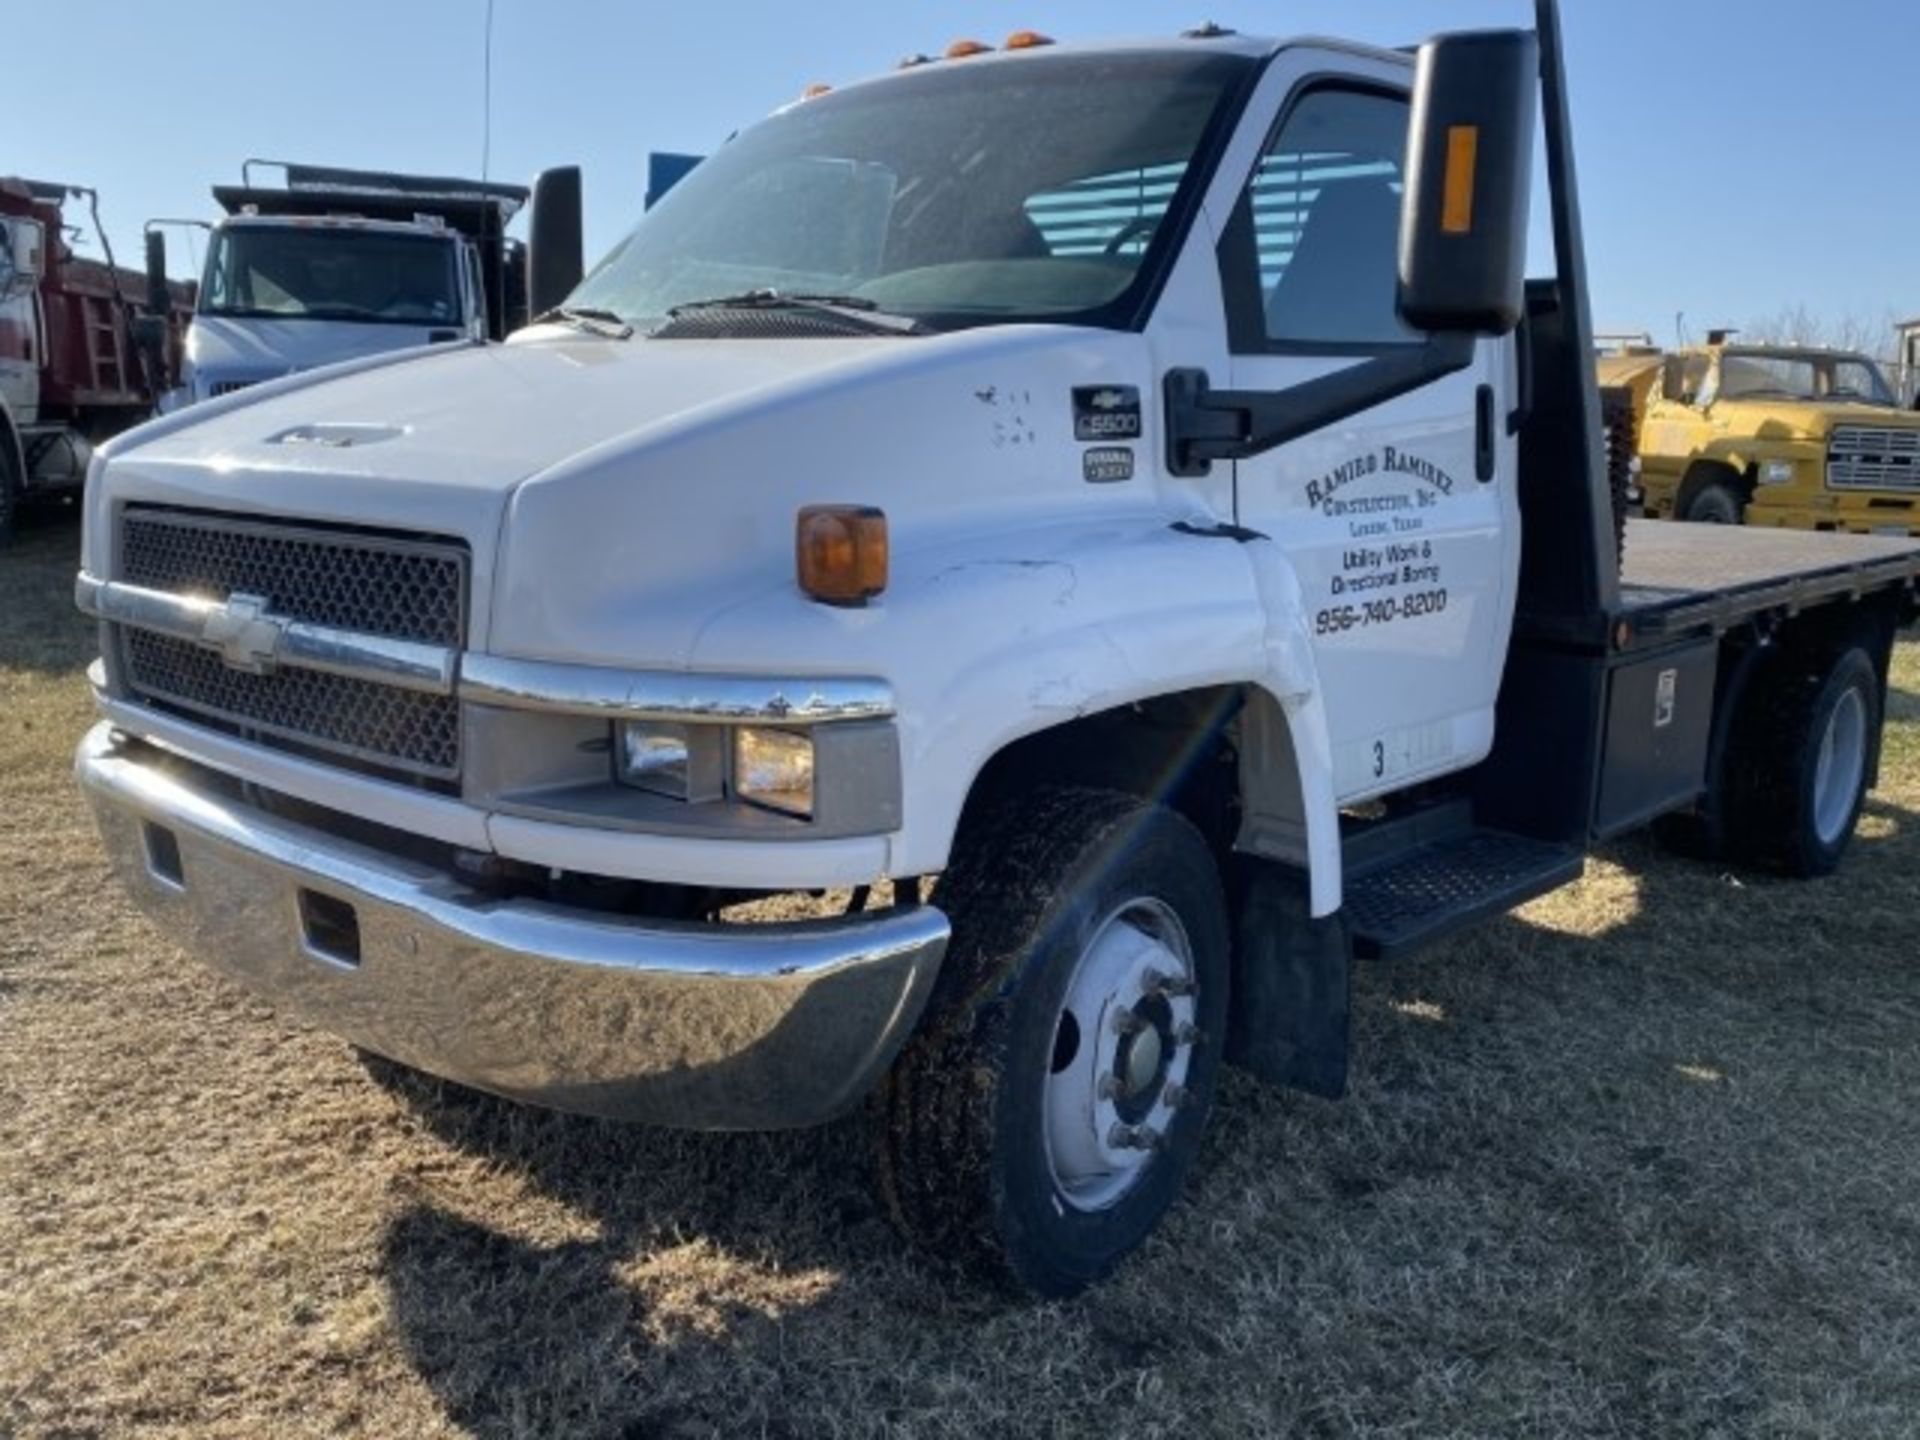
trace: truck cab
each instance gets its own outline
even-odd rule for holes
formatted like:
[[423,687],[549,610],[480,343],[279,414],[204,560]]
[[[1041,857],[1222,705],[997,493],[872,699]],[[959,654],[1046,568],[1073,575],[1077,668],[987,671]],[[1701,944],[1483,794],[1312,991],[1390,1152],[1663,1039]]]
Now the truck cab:
[[1608,356],[1600,362],[1601,382],[1630,397],[1636,420],[1645,512],[1658,518],[1850,533],[1920,536],[1920,415],[1902,407],[1878,365],[1866,355],[1824,348],[1722,342],[1665,354]]
[[[1814,876],[1839,864],[1873,774],[1893,630],[1912,613],[1920,546],[1832,537],[1787,551],[1750,532],[1646,526],[1619,548],[1603,451],[1558,11],[1540,0],[1538,28],[1443,35],[1414,52],[1203,29],[1134,43],[970,45],[791,105],[703,160],[584,278],[563,273],[578,219],[533,200],[532,325],[505,344],[384,356],[231,394],[145,428],[98,465],[75,594],[101,625],[100,717],[76,764],[123,883],[210,963],[379,1055],[525,1101],[648,1123],[724,1129],[816,1125],[866,1104],[882,1204],[910,1238],[1028,1292],[1070,1294],[1104,1275],[1159,1221],[1195,1156],[1223,1060],[1320,1096],[1346,1086],[1350,963],[1398,957],[1579,876],[1588,847],[1662,817],[1741,860]],[[1553,273],[1525,279],[1536,118],[1552,187]]]
[[[287,164],[284,189],[253,185],[250,162],[245,184],[213,190],[228,216],[212,227],[178,391],[169,396],[167,409],[231,393],[267,380],[364,356],[451,342],[479,343],[502,337],[523,314],[520,246],[505,237],[505,226],[528,194],[523,188]],[[149,255],[150,268],[165,264],[164,246]]]

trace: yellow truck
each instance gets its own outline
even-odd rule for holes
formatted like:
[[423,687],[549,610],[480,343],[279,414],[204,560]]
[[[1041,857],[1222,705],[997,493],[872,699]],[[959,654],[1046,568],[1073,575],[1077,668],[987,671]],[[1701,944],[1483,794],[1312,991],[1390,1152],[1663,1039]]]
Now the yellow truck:
[[1659,354],[1637,345],[1597,359],[1608,430],[1618,444],[1630,439],[1639,461],[1636,485],[1640,506],[1648,517],[1829,531],[1920,536],[1920,413],[1902,409],[1876,363],[1861,354],[1825,349],[1721,343]]

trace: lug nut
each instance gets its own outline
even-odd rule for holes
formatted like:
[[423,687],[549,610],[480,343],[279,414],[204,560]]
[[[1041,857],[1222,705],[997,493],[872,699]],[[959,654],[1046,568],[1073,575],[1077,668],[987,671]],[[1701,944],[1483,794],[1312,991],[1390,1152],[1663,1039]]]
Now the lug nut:
[[1206,1039],[1204,1035],[1194,1024],[1182,1022],[1176,1029],[1173,1037],[1176,1045],[1184,1047],[1202,1045]]
[[1108,1133],[1108,1146],[1118,1149],[1157,1150],[1162,1146],[1164,1137],[1161,1132],[1150,1126],[1132,1126],[1116,1123]]
[[1146,1023],[1131,1009],[1123,1009],[1115,1012],[1112,1021],[1112,1028],[1117,1035],[1123,1037],[1134,1035],[1144,1029]]
[[1157,970],[1149,970],[1145,977],[1145,988],[1149,993],[1158,994],[1170,998],[1179,998],[1192,995],[1195,987],[1191,980],[1183,977],[1167,975]]
[[1097,1097],[1106,1100],[1116,1100],[1124,1095],[1125,1087],[1117,1076],[1110,1074],[1101,1077],[1097,1086]]
[[1162,1097],[1165,1104],[1171,1109],[1177,1110],[1185,1108],[1192,1103],[1192,1093],[1184,1086],[1177,1083],[1170,1083],[1163,1090]]

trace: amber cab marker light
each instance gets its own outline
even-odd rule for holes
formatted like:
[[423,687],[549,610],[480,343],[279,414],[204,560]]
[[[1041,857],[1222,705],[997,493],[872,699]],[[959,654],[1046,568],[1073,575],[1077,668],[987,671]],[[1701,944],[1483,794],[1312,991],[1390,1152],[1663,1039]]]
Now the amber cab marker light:
[[809,100],[821,97],[832,92],[833,88],[830,84],[816,82],[807,86],[803,92],[802,98]]
[[1055,41],[1050,37],[1034,30],[1020,30],[1012,34],[1005,40],[1003,48],[1010,51],[1054,45]]
[[944,58],[951,60],[960,59],[991,52],[992,48],[981,41],[970,39],[960,39],[951,43],[944,52]]
[[878,508],[853,505],[815,505],[800,509],[796,527],[796,566],[798,587],[811,598],[832,605],[859,606],[882,593],[887,586],[889,557],[888,530],[885,514]]

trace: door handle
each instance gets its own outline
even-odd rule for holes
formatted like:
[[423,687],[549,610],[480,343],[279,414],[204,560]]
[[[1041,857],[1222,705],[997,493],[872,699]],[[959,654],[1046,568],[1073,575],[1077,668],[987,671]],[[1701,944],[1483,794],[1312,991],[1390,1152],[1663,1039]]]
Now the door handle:
[[1495,418],[1495,390],[1490,384],[1481,384],[1476,391],[1476,477],[1483,483],[1492,481],[1495,477],[1496,461],[1494,428]]

